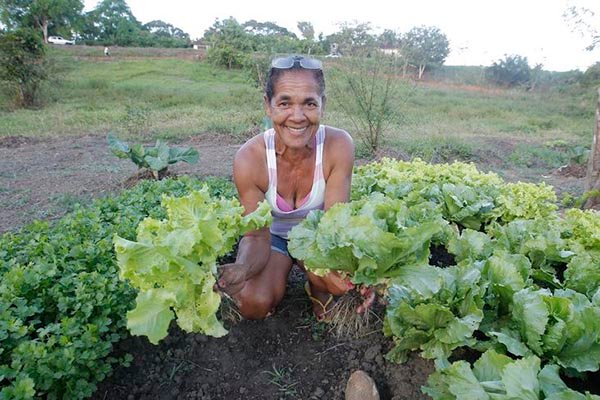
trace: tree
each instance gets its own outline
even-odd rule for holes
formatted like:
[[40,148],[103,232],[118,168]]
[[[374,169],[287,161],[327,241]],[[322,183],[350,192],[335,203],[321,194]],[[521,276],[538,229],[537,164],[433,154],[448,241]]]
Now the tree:
[[418,79],[421,79],[426,69],[437,66],[442,65],[449,53],[449,42],[446,36],[436,27],[419,26],[413,28],[402,36],[402,55],[405,61],[405,66],[410,63],[418,67]]
[[44,42],[47,43],[48,33],[49,29],[53,29],[56,31],[71,31],[81,17],[81,13],[84,6],[82,0],[0,0],[0,20],[10,29],[24,28],[29,27],[41,30]]
[[589,196],[584,205],[584,208],[596,208],[600,207],[600,88],[597,92],[598,97],[598,101],[595,116],[595,124],[592,145],[586,178],[585,188]]
[[242,67],[247,61],[246,53],[253,51],[251,35],[247,33],[243,26],[236,21],[233,17],[220,21],[217,19],[210,28],[205,31],[204,38],[210,47],[207,53],[207,59],[217,65],[224,66],[229,69]]
[[264,36],[286,36],[292,38],[297,39],[296,35],[291,32],[287,29],[269,21],[265,22],[259,22],[255,20],[251,20],[246,22],[242,25],[245,31],[253,35]]
[[188,34],[181,29],[161,20],[154,20],[143,25],[142,29],[149,32],[152,35],[150,39],[151,41],[150,45],[156,45],[164,47],[185,47],[190,45],[190,38]]
[[351,23],[347,22],[340,23],[340,31],[328,36],[327,40],[330,44],[335,43],[337,44],[339,52],[346,55],[367,54],[375,48],[376,39],[371,33],[372,31],[370,23],[360,23],[355,21]]
[[401,44],[401,36],[394,31],[389,29],[385,29],[377,38],[377,44],[379,48],[386,49],[398,49]]
[[31,28],[22,28],[0,35],[0,81],[4,81],[13,93],[17,106],[21,106],[30,107],[36,104],[37,99],[40,87],[43,81],[46,80],[48,75],[45,63],[45,47],[40,35]]
[[595,12],[585,7],[571,6],[565,12],[563,16],[574,31],[578,31],[583,36],[588,38],[590,44],[585,48],[589,51],[593,51],[597,46],[600,46],[600,23]]
[[496,61],[491,66],[486,69],[486,74],[489,80],[497,84],[511,87],[529,84],[531,79],[531,69],[528,63],[527,57],[523,57],[519,55],[505,55],[504,59]]
[[96,7],[86,15],[86,25],[84,29],[83,35],[86,40],[96,41],[124,46],[139,44],[142,28],[141,23],[135,18],[125,0],[102,0]]
[[298,21],[297,26],[298,30],[301,32],[302,36],[305,40],[313,41],[315,36],[315,32],[314,27],[312,23],[307,21]]

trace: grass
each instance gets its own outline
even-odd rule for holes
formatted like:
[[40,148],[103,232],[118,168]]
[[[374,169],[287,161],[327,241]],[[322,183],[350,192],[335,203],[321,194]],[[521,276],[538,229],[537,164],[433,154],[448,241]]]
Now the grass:
[[[261,93],[249,81],[243,71],[228,71],[215,68],[197,58],[198,53],[190,49],[159,49],[115,48],[110,58],[102,57],[102,48],[90,46],[51,47],[49,53],[59,77],[59,84],[45,88],[46,105],[38,110],[10,110],[10,100],[0,96],[0,136],[16,135],[48,137],[54,136],[115,133],[125,140],[140,136],[175,140],[199,134],[232,135],[242,140],[261,126],[264,115]],[[453,67],[441,80],[406,85],[403,93],[394,105],[392,122],[385,132],[384,143],[425,159],[469,158],[480,150],[471,143],[475,137],[502,138],[512,141],[534,141],[541,144],[550,140],[563,140],[570,146],[589,146],[594,115],[595,99],[590,93],[570,90],[552,90],[539,93],[462,84],[477,82],[481,70]],[[355,129],[336,101],[328,101],[324,123],[341,127],[356,135]],[[514,160],[525,158],[517,153]]]
[[55,69],[62,71],[60,84],[46,89],[47,103],[41,110],[24,110],[6,111],[10,104],[6,98],[1,99],[0,120],[4,129],[0,130],[1,135],[45,136],[93,134],[112,132],[134,136],[142,132],[131,128],[141,125],[149,132],[144,133],[169,137],[180,137],[206,132],[218,132],[239,135],[262,122],[261,94],[247,82],[244,74],[239,71],[230,72],[213,68],[209,65],[195,60],[164,58],[151,58],[131,59],[114,57],[107,61],[89,60],[55,55]]
[[273,365],[272,370],[266,371],[262,371],[269,376],[269,383],[277,387],[279,393],[285,397],[292,396],[292,397],[297,395],[297,392],[295,386],[299,384],[299,381],[293,381],[291,374],[294,372],[291,368],[282,367],[280,368]]

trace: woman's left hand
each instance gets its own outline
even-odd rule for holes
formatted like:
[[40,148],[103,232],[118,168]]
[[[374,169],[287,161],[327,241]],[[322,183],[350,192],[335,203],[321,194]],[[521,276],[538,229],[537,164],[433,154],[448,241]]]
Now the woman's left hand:
[[363,286],[358,289],[360,294],[364,300],[362,304],[357,307],[357,313],[361,314],[367,312],[373,304],[376,297],[376,291],[373,287],[369,286]]

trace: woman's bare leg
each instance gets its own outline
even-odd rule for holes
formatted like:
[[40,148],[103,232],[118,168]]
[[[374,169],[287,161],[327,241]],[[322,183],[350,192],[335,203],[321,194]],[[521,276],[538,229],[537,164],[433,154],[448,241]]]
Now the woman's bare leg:
[[242,290],[234,296],[242,316],[247,319],[262,319],[269,315],[281,301],[285,293],[287,279],[290,271],[293,264],[290,258],[278,252],[272,251],[266,265],[262,271],[247,281]]

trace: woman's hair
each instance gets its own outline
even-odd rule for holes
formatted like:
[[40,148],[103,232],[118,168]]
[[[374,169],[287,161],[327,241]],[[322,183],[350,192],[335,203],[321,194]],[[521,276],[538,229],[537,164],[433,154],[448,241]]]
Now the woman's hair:
[[272,101],[271,100],[275,94],[274,92],[276,84],[283,74],[292,71],[307,71],[311,72],[318,86],[318,92],[321,97],[323,97],[325,93],[325,81],[323,71],[320,69],[310,69],[302,68],[299,63],[295,63],[291,68],[284,69],[280,68],[270,68],[268,79],[267,78],[265,89],[265,94],[268,101]]

